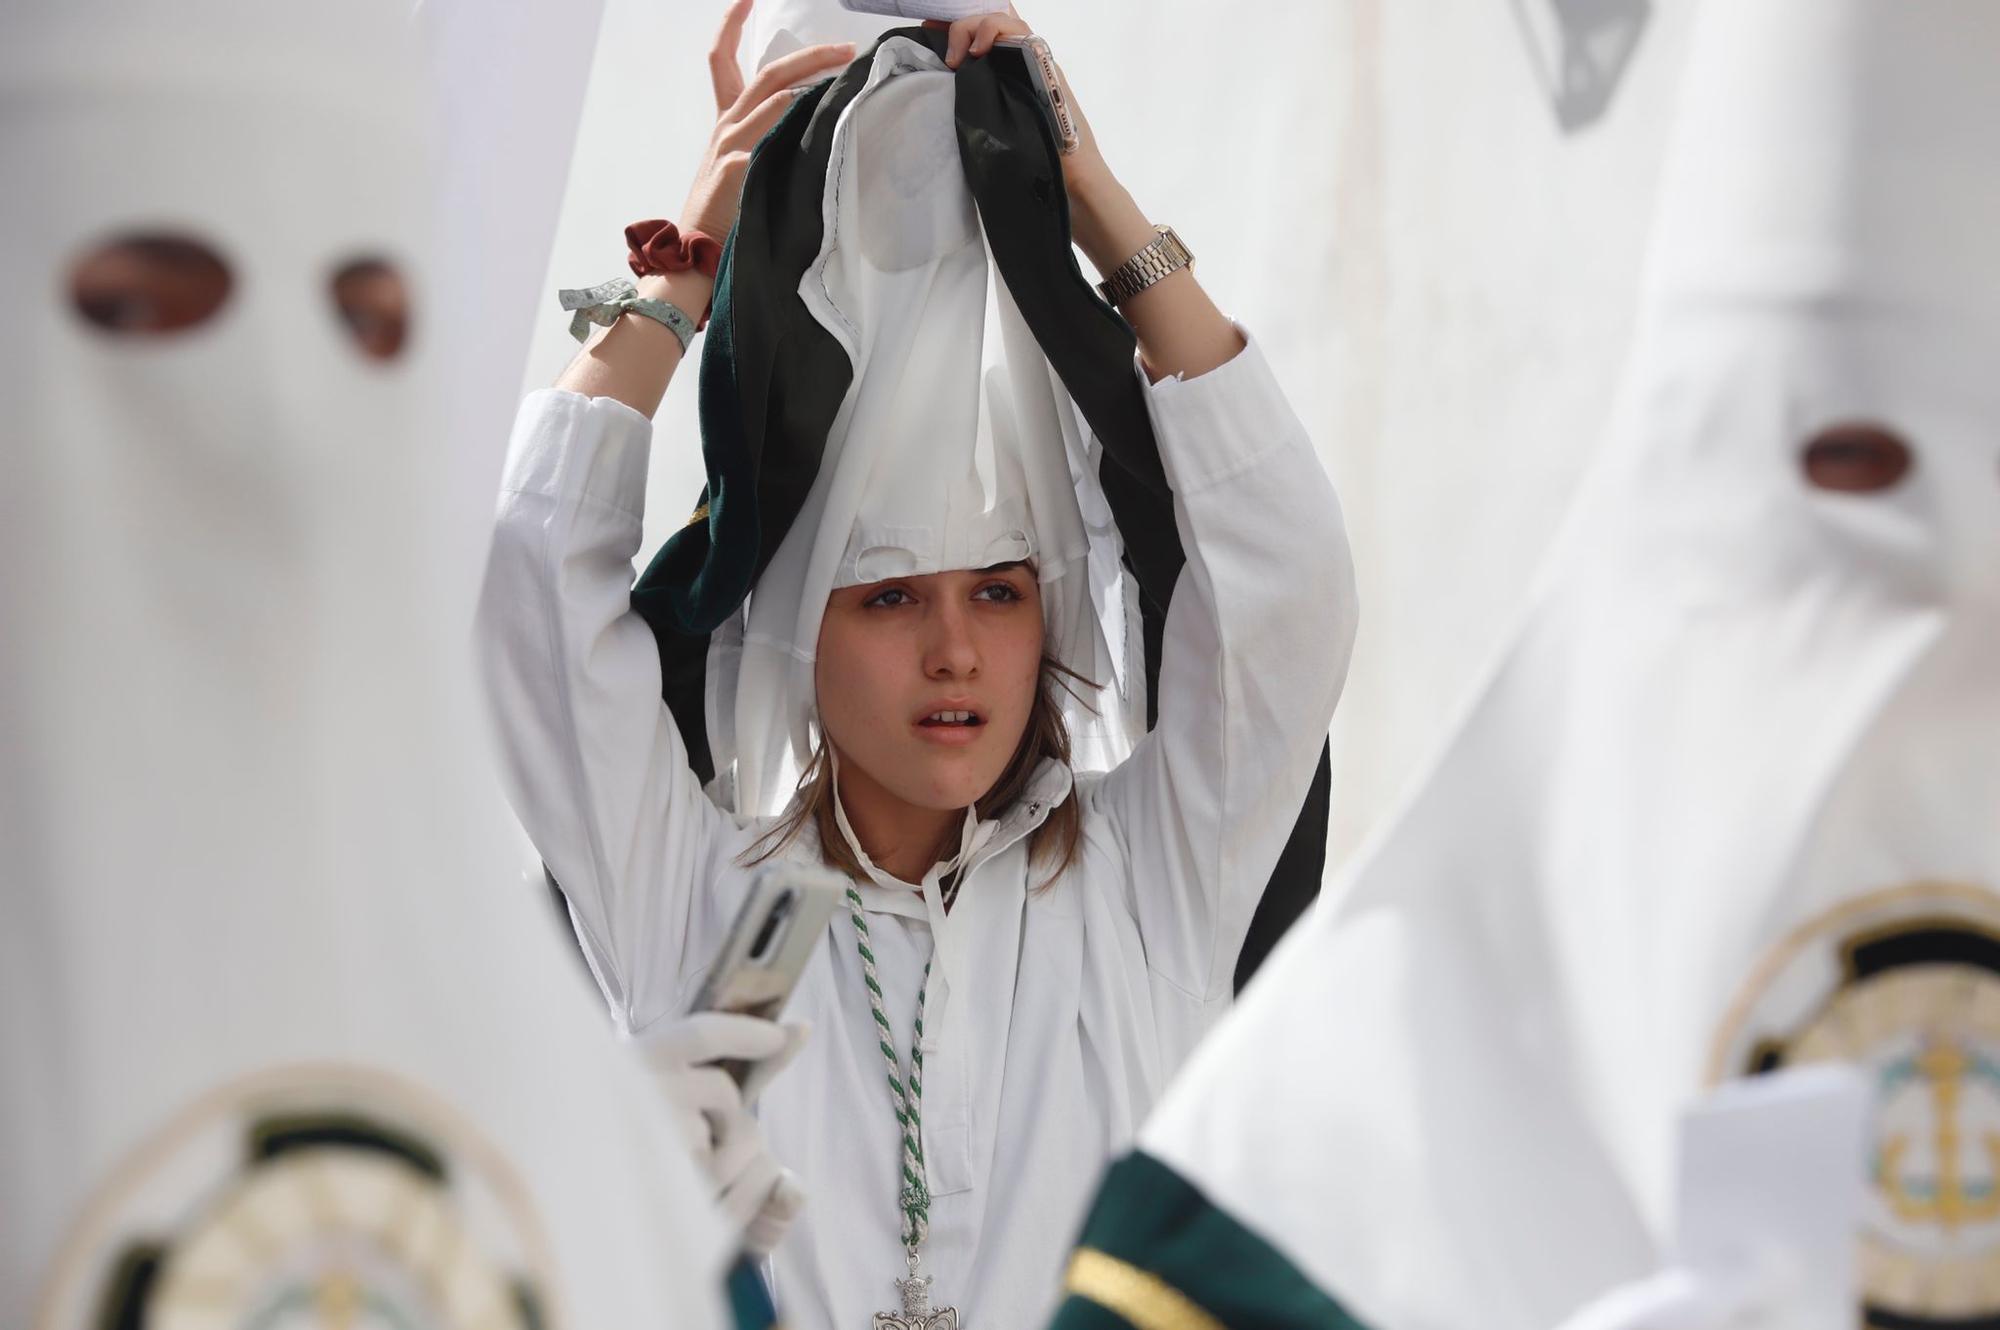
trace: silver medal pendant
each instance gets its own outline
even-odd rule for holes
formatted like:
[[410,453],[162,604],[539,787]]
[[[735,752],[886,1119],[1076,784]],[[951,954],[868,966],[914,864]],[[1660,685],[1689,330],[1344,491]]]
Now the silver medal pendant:
[[909,1275],[895,1281],[901,1294],[902,1313],[879,1312],[874,1315],[872,1330],[958,1330],[958,1311],[951,1307],[932,1309],[930,1291],[932,1281],[931,1277],[919,1275],[916,1254],[912,1252],[909,1258]]

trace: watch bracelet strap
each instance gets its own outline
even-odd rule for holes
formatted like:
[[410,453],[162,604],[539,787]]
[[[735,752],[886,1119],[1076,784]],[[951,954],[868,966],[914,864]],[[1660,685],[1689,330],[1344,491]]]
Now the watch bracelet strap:
[[674,334],[684,354],[698,329],[697,319],[669,301],[639,296],[633,282],[620,278],[593,287],[558,291],[561,309],[573,313],[569,331],[578,342],[587,340],[591,325],[610,326],[625,314],[638,314],[661,324]]
[[1193,262],[1193,254],[1169,226],[1157,225],[1154,240],[1111,272],[1097,287],[1107,303],[1120,304]]

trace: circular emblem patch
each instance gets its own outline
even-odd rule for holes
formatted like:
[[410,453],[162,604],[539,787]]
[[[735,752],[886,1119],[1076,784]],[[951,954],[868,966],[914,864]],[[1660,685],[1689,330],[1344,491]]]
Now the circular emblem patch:
[[351,1330],[443,1330],[447,1327],[540,1330],[547,1324],[546,1246],[521,1186],[503,1160],[459,1117],[422,1088],[365,1068],[313,1066],[268,1073],[222,1088],[162,1129],[116,1169],[77,1225],[54,1267],[37,1324],[103,1330],[288,1330],[305,1327]]
[[1919,883],[1848,901],[1798,930],[1761,963],[1722,1023],[1711,1063],[1711,1082],[1814,1062],[1845,1061],[1872,1075],[1876,1095],[1874,1136],[1867,1165],[1872,1183],[1859,1260],[1866,1324],[1884,1330],[1995,1324],[2000,1318],[2000,894],[1963,884]]

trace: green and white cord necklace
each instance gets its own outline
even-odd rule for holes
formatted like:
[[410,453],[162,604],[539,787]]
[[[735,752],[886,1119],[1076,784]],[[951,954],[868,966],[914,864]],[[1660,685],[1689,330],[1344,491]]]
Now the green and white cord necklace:
[[907,1276],[896,1280],[902,1300],[902,1313],[880,1312],[873,1316],[872,1330],[958,1330],[958,1311],[951,1307],[932,1309],[930,1301],[931,1277],[919,1275],[921,1247],[928,1235],[930,1197],[921,1140],[921,1124],[923,1011],[930,967],[927,963],[920,985],[907,1076],[895,1050],[893,1031],[885,1011],[860,892],[851,885],[846,893],[880,1049],[887,1065],[887,1078],[901,1139],[901,1178],[898,1203],[902,1216],[901,1238],[906,1250]]

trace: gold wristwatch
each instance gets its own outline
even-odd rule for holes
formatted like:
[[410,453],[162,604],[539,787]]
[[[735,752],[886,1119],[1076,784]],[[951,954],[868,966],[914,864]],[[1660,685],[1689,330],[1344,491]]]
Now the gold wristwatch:
[[1120,265],[1097,288],[1108,303],[1118,305],[1182,268],[1192,265],[1194,256],[1170,226],[1155,226],[1155,239],[1143,249]]

